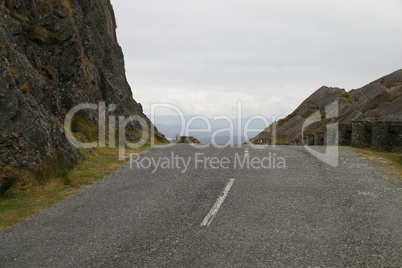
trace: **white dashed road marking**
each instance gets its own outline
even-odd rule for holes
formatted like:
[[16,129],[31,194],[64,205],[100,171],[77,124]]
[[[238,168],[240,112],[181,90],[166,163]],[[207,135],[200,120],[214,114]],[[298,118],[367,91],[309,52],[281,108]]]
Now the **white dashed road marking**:
[[221,196],[219,196],[216,202],[208,214],[202,222],[200,226],[208,226],[210,225],[221,206],[224,201],[226,198],[235,180],[236,179],[230,179],[229,183],[227,185],[223,191]]

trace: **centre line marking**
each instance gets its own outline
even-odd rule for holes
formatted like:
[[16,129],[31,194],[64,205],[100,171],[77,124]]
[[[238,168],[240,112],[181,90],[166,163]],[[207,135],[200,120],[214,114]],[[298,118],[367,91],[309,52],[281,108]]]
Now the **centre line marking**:
[[227,185],[222,193],[223,194],[219,196],[216,202],[208,214],[202,222],[200,226],[208,226],[210,225],[221,206],[224,201],[226,198],[235,180],[236,179],[230,179],[229,183]]

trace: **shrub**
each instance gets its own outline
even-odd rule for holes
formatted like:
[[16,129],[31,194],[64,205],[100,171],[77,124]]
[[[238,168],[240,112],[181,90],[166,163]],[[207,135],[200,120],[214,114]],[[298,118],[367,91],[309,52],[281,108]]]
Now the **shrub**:
[[43,185],[48,184],[50,181],[59,179],[63,181],[63,183],[67,184],[71,183],[68,177],[68,171],[64,166],[61,161],[61,157],[55,156],[48,156],[41,164],[35,172],[34,171],[33,177],[38,184]]
[[3,167],[5,168],[0,168],[0,197],[3,197],[9,194],[9,192],[13,187],[17,185],[20,180],[22,180],[22,174],[17,171],[16,170],[9,167]]
[[15,178],[11,177],[8,177],[0,179],[0,196],[5,196],[8,191],[16,184],[17,180]]

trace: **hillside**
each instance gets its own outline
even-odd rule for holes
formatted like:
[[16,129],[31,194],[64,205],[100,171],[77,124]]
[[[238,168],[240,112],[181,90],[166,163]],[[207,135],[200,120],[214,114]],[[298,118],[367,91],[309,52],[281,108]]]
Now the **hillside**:
[[[125,76],[123,53],[116,39],[116,24],[112,7],[109,0],[9,0],[0,2],[0,166],[14,166],[20,168],[33,169],[46,158],[56,157],[66,166],[72,166],[78,163],[83,156],[66,138],[63,126],[66,114],[73,107],[82,103],[97,103],[104,101],[106,105],[115,104],[117,110],[109,115],[128,117],[132,115],[139,115],[150,125],[146,130],[138,124],[128,125],[131,134],[127,137],[134,141],[139,139],[135,134],[141,131],[150,131],[153,126],[143,113],[141,105],[134,100]],[[72,131],[86,140],[90,140],[84,128],[98,125],[99,118],[97,110],[86,110],[80,114],[80,120]],[[160,134],[156,133],[158,140],[166,140]]]
[[[306,99],[297,109],[285,118],[277,122],[277,135],[282,141],[289,142],[296,139],[299,139],[302,133],[302,127],[307,118],[320,110],[323,119],[325,117],[324,108],[338,100],[338,116],[329,118],[326,118],[327,122],[344,124],[354,121],[402,121],[402,70],[399,70],[374,81],[360,88],[347,92],[343,89],[323,86]],[[254,142],[259,140],[271,138],[270,128],[268,128],[249,141]],[[311,125],[305,130],[309,130],[313,132],[323,127],[322,121]]]

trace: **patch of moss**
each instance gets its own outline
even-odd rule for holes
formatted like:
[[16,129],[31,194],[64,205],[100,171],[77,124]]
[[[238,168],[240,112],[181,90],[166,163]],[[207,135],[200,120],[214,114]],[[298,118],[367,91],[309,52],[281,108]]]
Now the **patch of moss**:
[[53,43],[57,43],[60,42],[60,37],[58,33],[58,31],[61,29],[57,28],[51,28],[48,32],[48,37]]
[[321,132],[325,132],[326,130],[326,126],[324,125],[319,128],[310,130],[308,130],[304,131],[303,134],[304,136],[309,135],[316,134],[314,133]]
[[314,105],[315,106],[310,106],[309,110],[304,114],[303,113],[302,118],[308,118],[319,110],[318,106]]
[[388,98],[387,102],[392,102],[400,96],[396,94],[393,94],[389,92],[388,94],[389,96],[389,100]]
[[277,126],[276,127],[278,128],[282,126],[294,117],[295,116],[288,115],[290,116],[285,117],[287,118],[281,119],[277,122]]
[[387,88],[390,88],[400,86],[402,85],[402,81],[396,81],[391,85],[387,86]]
[[342,94],[342,97],[346,99],[349,99],[350,98],[350,94],[346,92]]

